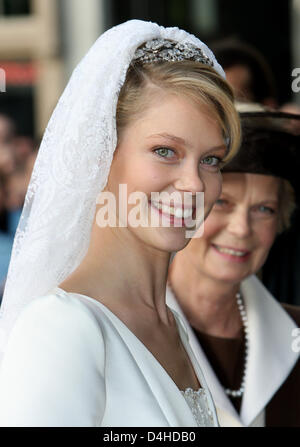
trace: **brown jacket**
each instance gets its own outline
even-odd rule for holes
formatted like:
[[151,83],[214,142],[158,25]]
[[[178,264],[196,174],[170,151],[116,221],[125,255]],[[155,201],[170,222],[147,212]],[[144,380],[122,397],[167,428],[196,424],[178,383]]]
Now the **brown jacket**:
[[[232,389],[239,389],[242,377],[244,358],[243,333],[240,333],[240,338],[232,339],[225,339],[208,335],[194,331],[197,337],[216,374],[223,386]],[[266,426],[273,427],[300,427],[300,360],[298,360],[290,374],[266,406]],[[300,307],[284,304],[282,306],[300,328]],[[241,405],[241,399],[233,398],[231,400],[238,412]]]

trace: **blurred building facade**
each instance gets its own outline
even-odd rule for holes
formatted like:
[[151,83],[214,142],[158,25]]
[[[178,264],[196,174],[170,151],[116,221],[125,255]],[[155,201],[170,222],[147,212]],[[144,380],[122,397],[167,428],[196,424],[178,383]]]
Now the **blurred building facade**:
[[[36,0],[8,1],[0,0],[0,66],[6,71],[6,94],[1,97],[1,110],[7,108],[7,112],[16,120],[19,125],[21,133],[41,134],[49,115],[49,111],[53,108],[55,101],[62,87],[62,63],[59,54],[59,37],[57,15],[57,2],[50,0]],[[22,126],[22,119],[26,120]],[[23,109],[27,106],[27,112]]]
[[0,68],[5,71],[6,92],[0,96],[0,111],[8,114],[15,120],[20,133],[37,137],[41,137],[51,114],[71,72],[82,56],[103,30],[101,22],[102,12],[101,0],[89,0],[85,2],[78,0],[0,0]]
[[[233,0],[23,0],[0,0],[0,112],[8,115],[15,121],[18,133],[40,139],[55,106],[74,68],[99,35],[112,26],[133,18],[153,21],[165,26],[177,26],[191,32],[210,45],[214,42],[227,38],[237,38],[254,46],[264,55],[275,76],[279,91],[278,105],[292,101],[300,106],[300,0],[284,0],[277,2],[273,0],[253,0],[249,1]],[[287,234],[281,244],[274,245],[274,250],[265,267],[265,282],[273,293],[285,302],[300,303],[300,284],[298,272],[287,260],[293,259],[291,253],[294,248],[295,265],[299,265],[300,244],[298,226],[294,233]],[[298,91],[293,91],[292,86],[294,80],[292,73],[295,68],[299,70]],[[5,74],[6,89],[1,89],[1,77]]]
[[73,69],[87,50],[100,34],[110,27],[129,19],[136,18],[157,22],[165,26],[178,26],[196,34],[207,43],[228,36],[239,37],[257,47],[264,54],[273,69],[278,82],[282,85],[281,100],[285,102],[291,100],[300,104],[300,94],[293,95],[291,88],[291,72],[294,67],[300,67],[300,0],[286,0],[278,3],[272,0],[244,2],[236,0],[149,0],[0,0],[0,68],[5,70],[7,87],[5,95],[0,93],[0,110],[9,113],[16,120],[21,133],[30,134],[38,138],[42,135],[54,107]]

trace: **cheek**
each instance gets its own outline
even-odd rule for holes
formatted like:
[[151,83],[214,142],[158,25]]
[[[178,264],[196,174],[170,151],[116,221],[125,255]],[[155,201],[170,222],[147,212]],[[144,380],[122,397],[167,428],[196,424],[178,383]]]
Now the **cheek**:
[[150,200],[152,193],[161,193],[162,190],[166,189],[167,181],[166,177],[158,175],[157,169],[150,169],[152,168],[147,169],[143,168],[143,170],[139,170],[138,165],[135,172],[131,175],[129,180],[127,186],[128,193],[135,192],[140,192],[146,195]]
[[189,244],[184,249],[187,254],[188,252],[188,257],[190,261],[198,266],[199,266],[203,259],[204,254],[206,250],[206,240],[202,237],[200,238],[196,238],[191,240]]
[[203,232],[201,237],[192,239],[191,241],[185,249],[187,252],[188,250],[192,257],[199,267],[203,261],[207,253],[210,249],[212,243],[215,237],[217,237],[222,231],[222,219],[219,219],[218,214],[213,211],[209,215],[204,222]]
[[206,243],[210,243],[210,241],[220,234],[225,226],[224,218],[218,213],[213,210],[211,212],[206,219],[204,223],[204,229],[202,238]]
[[277,222],[275,221],[273,222],[268,223],[270,224],[262,225],[256,229],[257,240],[258,246],[258,251],[262,257],[266,258],[273,244],[276,237],[277,231]]
[[218,174],[210,174],[208,177],[207,175],[205,181],[204,179],[205,187],[205,194],[204,196],[205,198],[206,205],[210,210],[214,204],[219,197],[220,197],[222,190],[222,178],[220,173],[216,173]]
[[137,172],[138,172],[137,176],[138,184],[144,187],[146,191],[153,192],[159,192],[167,186],[168,182],[168,171],[161,166],[149,162],[146,166],[144,163],[139,166],[136,166]]
[[115,192],[118,188],[118,184],[127,184],[127,191],[133,191],[139,189],[140,180],[143,176],[141,170],[141,169],[145,170],[145,167],[140,166],[140,164],[136,158],[137,157],[130,157],[129,153],[126,157],[121,154],[116,156],[113,160],[110,171],[108,181],[108,187],[110,191]]

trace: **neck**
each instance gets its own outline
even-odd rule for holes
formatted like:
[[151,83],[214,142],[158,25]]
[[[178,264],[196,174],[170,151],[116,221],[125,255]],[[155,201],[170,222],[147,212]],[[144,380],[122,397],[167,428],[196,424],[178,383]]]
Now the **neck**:
[[118,315],[121,311],[127,315],[131,314],[133,308],[137,316],[139,312],[146,312],[156,315],[157,320],[166,323],[170,322],[170,313],[165,303],[165,295],[168,269],[170,256],[168,252],[158,250],[142,242],[126,228],[99,228],[94,223],[89,249],[78,269],[68,278],[69,284],[76,288],[75,292],[85,294],[98,300]]
[[218,337],[230,338],[234,338],[238,336],[242,327],[241,319],[236,300],[236,295],[239,290],[240,284],[231,282],[219,281],[206,275],[191,262],[189,254],[182,251],[175,256],[170,269],[169,281],[175,297],[193,328],[201,332]]

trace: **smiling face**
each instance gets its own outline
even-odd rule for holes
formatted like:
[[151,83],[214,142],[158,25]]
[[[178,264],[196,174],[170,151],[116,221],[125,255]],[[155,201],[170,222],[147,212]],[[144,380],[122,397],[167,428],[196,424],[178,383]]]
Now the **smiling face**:
[[204,235],[198,239],[193,239],[185,250],[191,261],[199,273],[213,279],[227,282],[237,283],[260,269],[265,261],[276,236],[278,225],[278,195],[280,180],[276,177],[255,174],[233,173],[224,173],[222,193],[204,224]]
[[123,131],[113,159],[106,190],[112,192],[117,199],[117,210],[119,196],[118,189],[120,184],[127,184],[127,196],[132,193],[140,191],[146,194],[149,206],[145,209],[146,213],[154,212],[171,222],[171,227],[146,228],[140,227],[135,228],[128,226],[128,231],[135,235],[148,244],[162,250],[171,251],[179,250],[187,244],[188,240],[185,236],[186,229],[184,225],[176,227],[172,225],[176,219],[181,221],[180,212],[189,213],[188,209],[184,210],[180,207],[174,209],[165,207],[161,210],[156,209],[162,206],[163,202],[159,204],[151,202],[151,193],[156,192],[178,193],[183,198],[184,193],[189,191],[193,196],[193,204],[197,192],[204,192],[204,214],[207,215],[221,192],[221,185],[220,162],[225,156],[227,151],[220,127],[210,116],[208,112],[184,97],[164,93],[160,90],[159,95],[155,92],[156,96],[149,107],[138,120],[133,121]]

